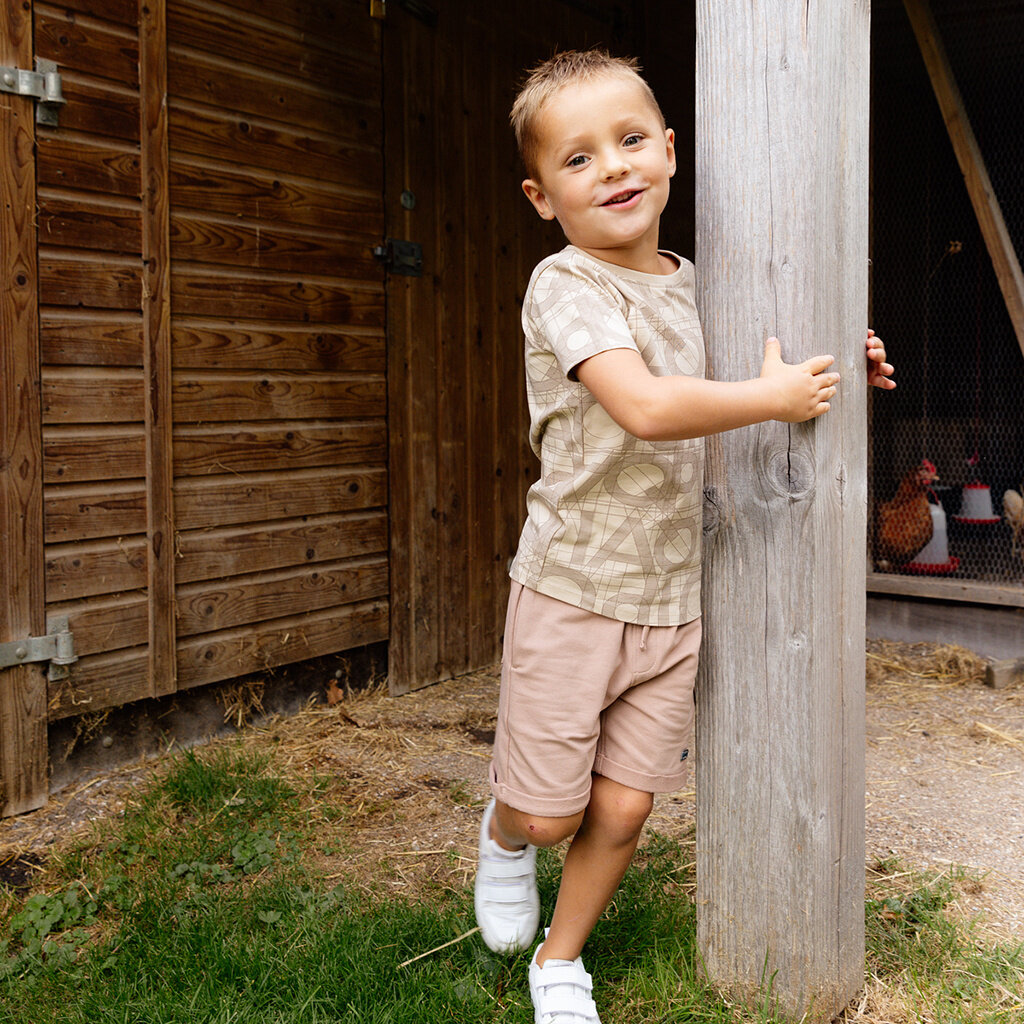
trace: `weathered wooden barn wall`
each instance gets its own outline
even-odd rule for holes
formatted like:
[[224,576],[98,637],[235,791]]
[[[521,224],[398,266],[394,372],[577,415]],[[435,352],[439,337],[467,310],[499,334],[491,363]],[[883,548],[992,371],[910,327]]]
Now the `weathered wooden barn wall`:
[[[519,315],[532,265],[565,242],[556,225],[540,222],[524,197],[507,114],[521,70],[561,47],[595,45],[662,61],[670,28],[692,37],[692,4],[676,19],[647,2],[389,3],[343,0],[328,5],[306,0],[74,0],[19,6],[3,33],[13,62],[28,67],[33,55],[57,61],[67,99],[57,128],[34,127],[30,100],[0,100],[22,120],[10,135],[6,194],[17,195],[9,218],[25,279],[2,296],[6,343],[14,338],[3,450],[22,460],[1,478],[10,601],[3,606],[0,641],[24,637],[67,615],[79,658],[66,680],[46,685],[39,667],[10,670],[0,715],[3,773],[45,799],[46,723],[387,639],[395,692],[493,663],[500,651],[508,576],[536,463],[527,445]],[[423,276],[387,275],[372,251],[388,236],[423,244]],[[687,57],[677,103],[692,95],[692,68]],[[659,45],[644,52],[652,17]]]

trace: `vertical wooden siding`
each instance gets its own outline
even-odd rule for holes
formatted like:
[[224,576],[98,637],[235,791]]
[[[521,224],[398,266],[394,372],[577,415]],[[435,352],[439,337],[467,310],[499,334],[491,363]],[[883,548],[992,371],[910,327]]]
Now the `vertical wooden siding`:
[[[33,163],[34,111],[31,101],[6,93],[0,94],[0,642],[19,641],[43,631],[43,543],[38,369],[39,353],[35,219],[36,186]],[[47,795],[46,680],[40,664],[17,665],[0,673],[0,815],[18,814],[44,805]],[[0,64],[30,68],[32,60],[31,9],[7,3],[0,13]]]
[[[521,71],[560,47],[602,44],[630,53],[637,41],[635,20],[618,4],[593,3],[584,15],[578,6],[527,0],[515,4],[489,5],[453,0],[438,5],[435,25],[389,4],[385,41],[386,196],[388,235],[423,245],[424,275],[419,278],[392,276],[389,281],[389,425],[391,433],[391,511],[392,627],[388,666],[392,691],[400,692],[491,664],[499,657],[508,589],[507,565],[517,545],[525,511],[525,496],[538,464],[530,449],[522,367],[521,302],[534,264],[566,243],[557,227],[539,220],[520,190],[522,174],[507,117]],[[415,204],[402,203],[403,191],[415,196]]]
[[383,234],[379,29],[360,0],[324,6],[304,0],[209,3],[181,0],[145,4],[142,24],[135,0],[75,0],[59,7],[36,4],[37,53],[60,63],[67,100],[59,128],[39,132],[40,269],[47,602],[49,614],[69,614],[79,655],[71,680],[51,694],[51,718],[63,717],[384,639],[387,635],[386,431],[383,274],[371,252]]

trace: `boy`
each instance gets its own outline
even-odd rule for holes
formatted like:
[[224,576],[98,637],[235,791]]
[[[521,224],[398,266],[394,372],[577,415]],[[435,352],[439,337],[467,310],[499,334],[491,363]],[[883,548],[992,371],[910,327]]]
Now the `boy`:
[[[635,62],[593,51],[561,53],[533,69],[515,102],[511,117],[528,176],[521,186],[542,219],[557,219],[570,245],[535,268],[523,307],[532,444],[542,462],[541,476],[528,495],[528,518],[514,559],[491,781],[493,797],[481,824],[475,912],[484,940],[495,951],[521,951],[534,940],[539,914],[534,869],[536,849],[571,837],[550,929],[534,952],[528,975],[537,1024],[600,1024],[580,951],[632,858],[655,794],[681,786],[693,714],[692,692],[699,646],[703,436],[766,420],[805,421],[827,412],[839,379],[826,355],[793,366],[782,362],[778,340],[768,339],[760,377],[742,382],[706,381],[692,265],[658,247],[659,225],[675,169],[674,138]],[[868,334],[869,382],[894,387],[881,341]]]

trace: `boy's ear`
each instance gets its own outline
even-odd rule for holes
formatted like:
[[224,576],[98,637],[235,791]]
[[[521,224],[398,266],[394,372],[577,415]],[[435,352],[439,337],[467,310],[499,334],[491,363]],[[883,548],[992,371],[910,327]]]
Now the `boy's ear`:
[[668,165],[669,177],[674,176],[676,169],[676,160],[674,146],[674,131],[671,129],[666,129],[666,138]]
[[540,184],[532,179],[525,179],[522,183],[522,189],[542,219],[549,220],[555,219],[555,215]]

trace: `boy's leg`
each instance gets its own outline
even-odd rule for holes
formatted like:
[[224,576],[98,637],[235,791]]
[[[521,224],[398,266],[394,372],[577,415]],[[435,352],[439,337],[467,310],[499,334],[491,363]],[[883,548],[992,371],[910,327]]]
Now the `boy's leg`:
[[652,794],[634,789],[599,775],[594,775],[590,803],[565,857],[556,906],[548,935],[536,955],[536,962],[541,966],[549,959],[574,961],[580,955],[584,944],[597,921],[607,908],[630,863],[643,827],[653,805]]

